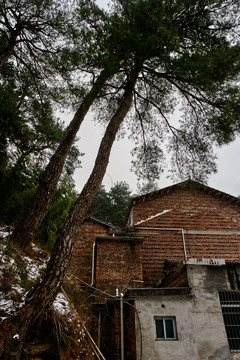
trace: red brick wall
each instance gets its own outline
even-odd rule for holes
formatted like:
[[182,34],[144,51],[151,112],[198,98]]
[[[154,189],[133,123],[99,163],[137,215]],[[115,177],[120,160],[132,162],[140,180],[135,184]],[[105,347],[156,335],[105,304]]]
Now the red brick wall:
[[[128,300],[128,301],[124,303],[124,356],[125,354],[124,359],[127,360],[135,360],[136,358],[136,338],[135,317],[135,312],[134,301]],[[136,321],[138,322],[138,318]]]
[[[219,233],[211,234],[201,233],[201,231],[219,232],[226,231],[240,232],[240,209],[238,205],[234,205],[229,201],[196,189],[182,188],[175,188],[169,193],[143,202],[135,203],[133,207],[134,224],[166,210],[172,210],[166,213],[136,226],[136,236],[143,237],[144,242],[125,241],[119,237],[98,240],[96,267],[96,285],[103,289],[112,291],[117,287],[124,289],[128,287],[154,286],[164,277],[163,264],[166,259],[173,260],[184,260],[184,249],[181,231],[175,230],[160,230],[155,228],[182,228],[185,232],[185,241],[187,257],[200,259],[205,258],[223,258],[229,261],[240,261],[240,234],[233,234]],[[109,227],[88,219],[80,228],[71,264],[71,268],[80,278],[89,283],[91,279],[92,253],[92,246],[97,236],[106,236]],[[144,279],[144,284],[132,281]],[[143,227],[151,227],[154,229],[143,229]],[[196,234],[190,234],[193,230]]]
[[126,240],[120,237],[110,237],[108,238],[97,239],[97,249],[96,272],[96,287],[100,288],[115,294],[115,289],[118,288],[122,290],[132,287],[142,287],[142,258],[141,249],[142,241]]
[[189,286],[188,282],[187,267],[183,262],[171,263],[165,262],[164,267],[164,273],[165,277],[161,285],[161,287],[167,288],[180,287],[187,287]]
[[165,210],[171,210],[171,211],[136,226],[137,236],[144,237],[142,252],[143,254],[143,270],[144,286],[150,286],[154,285],[164,276],[163,271],[163,264],[165,259],[179,259],[184,260],[184,251],[181,231],[170,231],[154,229],[142,229],[143,227],[164,228],[183,228],[186,232],[185,237],[186,249],[188,258],[222,258],[232,261],[240,261],[240,235],[236,234],[191,234],[187,231],[236,231],[240,232],[240,207],[232,203],[201,191],[192,189],[181,188],[177,188],[172,192],[152,200],[136,203],[133,207],[134,224],[150,217]]
[[74,249],[73,254],[71,261],[70,270],[72,272],[82,280],[88,283],[91,283],[92,265],[92,257],[93,245],[95,242],[97,236],[101,236],[107,235],[107,230],[108,232],[109,227],[90,219],[86,219],[81,226],[77,235]]

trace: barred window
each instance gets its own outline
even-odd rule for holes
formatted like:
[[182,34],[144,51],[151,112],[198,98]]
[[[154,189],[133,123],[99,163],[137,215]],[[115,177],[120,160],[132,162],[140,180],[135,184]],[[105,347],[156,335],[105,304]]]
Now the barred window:
[[230,350],[233,352],[240,352],[240,293],[231,291],[220,291],[219,294],[221,305],[224,322],[228,339]]
[[156,339],[159,340],[177,340],[176,325],[175,317],[168,317],[154,316],[156,332]]

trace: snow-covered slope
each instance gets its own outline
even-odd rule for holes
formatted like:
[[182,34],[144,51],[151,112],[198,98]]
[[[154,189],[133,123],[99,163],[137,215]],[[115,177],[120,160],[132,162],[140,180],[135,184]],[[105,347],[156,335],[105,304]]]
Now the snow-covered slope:
[[[9,243],[10,231],[10,227],[0,227],[0,330],[6,319],[17,314],[18,310],[23,306],[27,293],[41,277],[46,267],[48,258],[42,249],[33,244],[29,250],[27,255],[22,253],[16,248]],[[73,336],[74,348],[71,344],[67,359],[75,360],[80,359],[87,359],[91,360],[96,359],[93,351],[94,344],[89,344],[88,333],[75,310],[69,303],[66,293],[63,291],[58,294],[52,306],[53,314],[55,311],[55,321],[60,321],[62,327],[68,336]]]

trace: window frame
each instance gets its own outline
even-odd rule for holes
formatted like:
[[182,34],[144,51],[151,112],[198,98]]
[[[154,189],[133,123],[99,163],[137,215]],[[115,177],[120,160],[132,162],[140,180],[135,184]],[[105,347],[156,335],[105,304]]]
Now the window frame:
[[[176,317],[174,316],[154,316],[155,330],[155,340],[160,341],[174,341],[178,340],[176,322]],[[167,337],[166,328],[166,320],[170,320],[172,321],[172,325],[174,337]],[[163,323],[163,329],[164,337],[161,337],[163,338],[157,336],[157,321],[162,321]]]

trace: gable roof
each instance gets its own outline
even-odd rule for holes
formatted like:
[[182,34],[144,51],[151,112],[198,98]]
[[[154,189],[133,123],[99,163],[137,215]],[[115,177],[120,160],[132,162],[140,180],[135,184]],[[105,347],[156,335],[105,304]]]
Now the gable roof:
[[236,197],[221,191],[195,181],[188,179],[188,180],[157,190],[151,192],[146,194],[135,197],[131,199],[129,204],[126,216],[124,223],[124,227],[126,226],[130,213],[131,209],[134,204],[139,203],[157,198],[171,193],[179,188],[196,189],[207,194],[211,194],[212,195],[223,200],[228,201],[235,205],[240,206],[240,199]]
[[89,220],[94,221],[92,222],[96,222],[107,227],[111,228],[115,228],[115,226],[113,224],[105,222],[95,217],[91,216],[87,216],[84,220],[84,221]]

